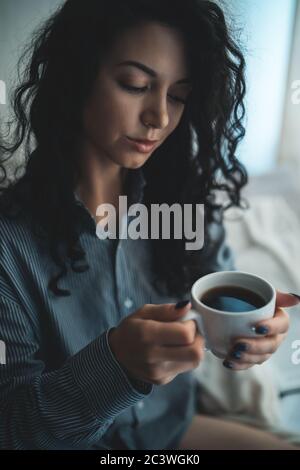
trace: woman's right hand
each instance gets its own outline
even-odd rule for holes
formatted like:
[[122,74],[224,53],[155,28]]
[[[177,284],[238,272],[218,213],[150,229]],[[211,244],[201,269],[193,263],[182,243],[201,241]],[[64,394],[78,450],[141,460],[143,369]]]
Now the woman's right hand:
[[117,327],[110,330],[109,335],[109,341],[110,347],[116,359],[130,377],[157,385],[163,385],[169,383],[180,373],[196,368],[204,357],[204,341],[202,336],[198,334],[194,320],[180,321],[191,308],[191,302],[184,307],[175,310],[175,304],[162,304],[158,305],[146,304],[135,312],[123,319]]

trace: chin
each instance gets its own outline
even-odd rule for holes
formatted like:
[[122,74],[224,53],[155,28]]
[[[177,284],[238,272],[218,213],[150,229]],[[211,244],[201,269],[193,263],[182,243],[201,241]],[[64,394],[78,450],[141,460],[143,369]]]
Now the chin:
[[150,157],[149,155],[142,155],[138,157],[134,157],[132,156],[128,158],[124,159],[124,161],[122,164],[122,166],[128,169],[137,169],[143,166]]
[[137,162],[133,163],[130,167],[132,169],[136,169],[140,168],[145,164],[145,160],[142,162]]

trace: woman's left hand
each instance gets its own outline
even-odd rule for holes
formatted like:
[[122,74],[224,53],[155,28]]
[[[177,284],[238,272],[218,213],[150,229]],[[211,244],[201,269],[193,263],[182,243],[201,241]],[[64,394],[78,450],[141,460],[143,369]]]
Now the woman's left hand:
[[228,368],[234,370],[245,370],[257,364],[261,364],[271,357],[271,356],[278,348],[287,335],[289,324],[289,314],[281,307],[290,307],[300,303],[300,299],[293,295],[277,291],[276,306],[276,310],[274,315],[271,319],[263,321],[255,325],[255,331],[259,337],[253,338],[246,337],[235,339],[232,350],[226,359],[224,360],[223,365]]

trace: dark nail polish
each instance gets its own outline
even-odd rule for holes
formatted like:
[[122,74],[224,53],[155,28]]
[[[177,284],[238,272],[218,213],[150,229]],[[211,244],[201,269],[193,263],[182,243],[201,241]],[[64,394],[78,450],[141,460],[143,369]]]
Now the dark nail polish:
[[175,309],[179,309],[184,307],[191,301],[187,300],[183,300],[185,301],[180,301],[175,305]]
[[234,364],[231,362],[227,360],[224,360],[223,365],[225,367],[229,369],[233,369],[234,368]]
[[242,355],[242,352],[237,350],[236,350],[232,352],[231,356],[235,359],[240,360]]
[[237,343],[234,348],[234,351],[245,352],[248,350],[248,345],[245,343]]
[[266,335],[269,331],[269,329],[267,327],[263,326],[259,326],[255,328],[255,332],[258,334],[262,335]]
[[300,295],[292,293],[288,293],[291,295],[295,297],[300,301]]

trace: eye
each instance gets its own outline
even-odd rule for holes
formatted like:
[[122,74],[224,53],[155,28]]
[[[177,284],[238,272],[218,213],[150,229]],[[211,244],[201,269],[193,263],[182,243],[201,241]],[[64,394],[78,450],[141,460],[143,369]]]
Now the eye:
[[[121,83],[121,87],[125,89],[134,93],[140,94],[146,91],[147,91],[148,87],[136,87],[128,85]],[[181,104],[185,105],[188,102],[183,99],[175,96],[169,95],[172,100]]]

